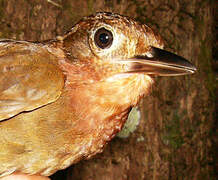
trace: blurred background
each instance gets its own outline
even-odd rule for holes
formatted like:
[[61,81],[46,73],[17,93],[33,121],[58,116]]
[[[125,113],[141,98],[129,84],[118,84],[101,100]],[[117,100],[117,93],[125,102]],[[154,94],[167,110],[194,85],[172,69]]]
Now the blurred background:
[[217,82],[218,78],[217,45],[217,9],[215,0],[145,0],[82,0],[84,1],[73,0],[0,0],[0,38],[10,38],[19,40],[40,41],[54,38],[58,35],[62,35],[68,31],[80,18],[101,11],[105,11],[114,12],[129,16],[139,21],[148,25],[160,33],[165,41],[165,48],[182,56],[194,63],[198,70],[194,75],[178,77],[166,77],[156,78],[150,95],[144,98],[139,105],[141,116],[137,129],[126,138],[115,137],[107,146],[102,154],[99,154],[91,159],[82,161],[77,164],[70,167],[51,176],[52,180],[149,180],[195,180],[216,179],[217,161],[217,140],[216,136],[217,116],[216,109],[217,105]]

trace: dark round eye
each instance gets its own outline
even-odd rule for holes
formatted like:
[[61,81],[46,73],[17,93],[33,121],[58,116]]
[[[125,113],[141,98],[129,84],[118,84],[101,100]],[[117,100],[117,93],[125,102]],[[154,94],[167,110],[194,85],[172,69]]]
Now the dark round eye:
[[98,47],[103,49],[108,48],[112,45],[113,40],[113,36],[111,32],[111,31],[108,30],[104,28],[101,28],[97,30],[94,36],[94,39],[95,43]]

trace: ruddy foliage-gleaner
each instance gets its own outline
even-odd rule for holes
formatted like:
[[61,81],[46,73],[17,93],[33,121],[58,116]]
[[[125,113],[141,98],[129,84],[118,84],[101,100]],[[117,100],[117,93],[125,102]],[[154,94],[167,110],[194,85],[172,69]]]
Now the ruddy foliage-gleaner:
[[196,70],[194,66],[182,57],[163,50],[163,43],[160,36],[147,26],[139,23],[127,17],[111,13],[98,13],[89,17],[85,17],[74,26],[68,34],[50,41],[38,43],[24,41],[0,40],[0,176],[8,175],[14,172],[20,172],[30,174],[39,174],[47,176],[80,160],[88,158],[102,151],[105,144],[113,138],[116,133],[120,131],[132,107],[138,104],[141,97],[147,94],[153,81],[152,77],[156,75],[169,76],[192,74]]

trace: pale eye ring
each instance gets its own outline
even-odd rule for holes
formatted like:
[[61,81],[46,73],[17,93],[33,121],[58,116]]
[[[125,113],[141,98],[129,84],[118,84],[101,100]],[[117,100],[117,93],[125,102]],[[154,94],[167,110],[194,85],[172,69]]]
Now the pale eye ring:
[[110,47],[112,44],[113,40],[113,36],[112,32],[104,28],[102,28],[98,29],[95,33],[94,37],[94,41],[97,47],[102,48],[100,49],[105,49]]

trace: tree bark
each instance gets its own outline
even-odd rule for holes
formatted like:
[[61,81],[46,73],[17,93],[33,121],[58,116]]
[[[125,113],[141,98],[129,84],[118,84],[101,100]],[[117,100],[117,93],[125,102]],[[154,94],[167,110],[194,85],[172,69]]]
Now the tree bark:
[[134,0],[113,0],[109,1],[91,0],[84,1],[68,0],[55,0],[51,1],[41,0],[0,0],[0,38],[8,38],[37,41],[49,39],[62,34],[71,28],[71,26],[82,17],[98,11],[108,11],[115,12],[130,16],[154,28],[161,34],[165,41],[166,49],[175,52],[191,61],[196,65],[198,70],[196,74],[188,76],[171,78],[157,78],[151,94],[140,102],[141,119],[136,131],[126,138],[114,138],[108,145],[102,154],[99,154],[90,160],[82,161],[64,171],[61,171],[51,177],[52,179],[95,180],[126,180],[157,180],[174,179],[195,180],[216,179],[215,174],[215,142],[215,115],[216,79],[211,64],[215,62],[213,59],[214,48],[213,47],[214,39],[213,28],[215,25],[213,21],[213,16],[215,1],[195,0],[191,1],[187,0],[171,0],[167,1],[163,0],[150,0],[146,1]]

